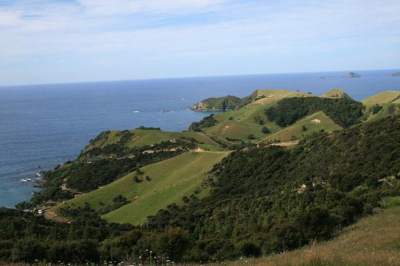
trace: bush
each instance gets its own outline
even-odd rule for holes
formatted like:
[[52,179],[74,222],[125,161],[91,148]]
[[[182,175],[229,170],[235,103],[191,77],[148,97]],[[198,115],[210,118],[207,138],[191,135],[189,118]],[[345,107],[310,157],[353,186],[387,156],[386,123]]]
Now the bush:
[[196,131],[201,131],[203,128],[207,128],[216,125],[217,121],[214,117],[214,114],[212,114],[210,115],[205,117],[199,122],[195,122],[190,125],[189,130]]
[[271,132],[268,128],[264,126],[262,129],[262,133],[267,134],[271,133]]
[[253,135],[253,134],[249,134],[247,138],[250,140],[253,140],[257,138]]
[[373,114],[377,114],[383,107],[377,104],[375,105],[371,108],[372,115]]
[[257,257],[261,256],[261,251],[260,247],[250,242],[247,242],[242,245],[240,249],[241,254],[246,257]]

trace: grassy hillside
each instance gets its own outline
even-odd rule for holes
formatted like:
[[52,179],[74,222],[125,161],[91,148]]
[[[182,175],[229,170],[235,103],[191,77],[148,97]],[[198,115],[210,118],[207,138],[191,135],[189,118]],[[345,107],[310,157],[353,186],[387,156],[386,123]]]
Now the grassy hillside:
[[326,132],[330,132],[342,129],[342,127],[338,125],[329,117],[323,112],[317,112],[298,121],[294,124],[280,130],[275,133],[269,135],[262,141],[263,143],[280,142],[284,142],[301,139],[305,137],[322,131]]
[[395,102],[395,101],[400,99],[400,91],[398,90],[395,90],[391,91],[384,91],[375,95],[369,97],[363,100],[362,103],[367,107],[371,107],[375,105],[383,105],[383,104]]
[[367,121],[374,121],[385,118],[385,117],[399,114],[400,112],[400,104],[399,100],[397,100],[391,103],[387,103],[380,105],[376,105],[372,106],[369,110],[368,109],[366,114],[367,116]]
[[[297,250],[283,253],[278,255],[250,261],[251,265],[280,266],[294,266],[298,265],[307,266],[360,266],[358,265],[373,266],[377,265],[384,266],[391,266],[400,265],[400,206],[383,210],[383,211],[375,215],[364,218],[355,224],[344,230],[336,239],[329,241],[316,244]],[[226,263],[229,265],[241,265],[241,261],[236,263]]]
[[302,92],[283,90],[257,90],[248,97],[245,105],[238,109],[218,114],[213,117],[219,122],[214,126],[204,129],[205,133],[217,139],[246,140],[251,135],[257,139],[263,138],[266,134],[262,132],[263,127],[268,127],[269,131],[274,132],[280,129],[276,124],[268,120],[265,114],[265,109],[270,107],[277,103],[281,99],[293,97],[307,97],[311,95]]
[[334,88],[323,94],[321,97],[330,98],[351,98],[343,89],[335,88]]
[[148,176],[150,181],[144,179],[140,182],[134,182],[135,172],[127,175],[110,184],[89,193],[81,195],[61,206],[82,206],[88,202],[94,209],[99,210],[113,203],[113,199],[120,194],[127,199],[129,203],[118,209],[104,215],[105,219],[113,222],[139,224],[143,223],[148,215],[153,215],[159,210],[170,204],[178,202],[185,196],[191,195],[200,185],[207,173],[215,163],[219,161],[228,154],[224,152],[190,152],[141,168],[145,176]]
[[200,147],[207,149],[215,149],[219,145],[206,135],[200,132],[187,131],[181,132],[173,132],[163,131],[156,129],[136,129],[131,131],[108,131],[101,134],[97,137],[87,146],[85,150],[90,150],[94,148],[100,148],[104,147],[108,145],[117,144],[122,144],[129,148],[136,148],[155,144],[174,139],[189,139],[191,138],[198,142]]

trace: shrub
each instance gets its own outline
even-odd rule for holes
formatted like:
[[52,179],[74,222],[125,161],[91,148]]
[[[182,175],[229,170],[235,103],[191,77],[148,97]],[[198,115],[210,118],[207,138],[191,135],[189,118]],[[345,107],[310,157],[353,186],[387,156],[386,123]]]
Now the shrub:
[[250,242],[246,242],[248,243],[244,243],[240,248],[240,251],[243,256],[248,257],[257,257],[261,256],[261,251],[260,247]]
[[264,126],[262,129],[262,133],[267,134],[269,134],[271,132],[268,128]]

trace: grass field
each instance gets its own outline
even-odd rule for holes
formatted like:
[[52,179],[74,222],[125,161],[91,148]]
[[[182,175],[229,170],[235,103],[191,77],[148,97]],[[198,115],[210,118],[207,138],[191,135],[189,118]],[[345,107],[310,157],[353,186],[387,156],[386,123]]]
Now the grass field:
[[76,206],[83,206],[86,202],[96,209],[102,208],[105,205],[109,205],[117,195],[121,195],[127,198],[131,202],[122,207],[104,215],[104,218],[109,221],[120,223],[142,224],[149,215],[153,215],[159,210],[170,204],[180,202],[183,196],[188,196],[194,192],[200,185],[213,165],[218,162],[229,153],[227,152],[189,152],[164,161],[146,166],[141,169],[146,175],[150,177],[151,181],[144,180],[138,184],[134,180],[135,173],[131,173],[108,185],[86,194],[82,195],[64,204]]
[[275,133],[269,135],[261,142],[285,142],[290,141],[294,139],[300,139],[304,137],[323,130],[326,132],[330,132],[342,129],[341,127],[334,122],[331,118],[327,116],[324,112],[320,111],[304,118],[298,121],[294,124],[279,131]]

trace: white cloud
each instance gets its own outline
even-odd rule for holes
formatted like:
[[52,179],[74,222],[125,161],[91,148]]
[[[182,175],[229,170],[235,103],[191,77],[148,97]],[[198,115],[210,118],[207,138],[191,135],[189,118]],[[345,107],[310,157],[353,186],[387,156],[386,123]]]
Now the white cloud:
[[364,43],[376,44],[382,47],[400,42],[400,2],[396,0],[384,0],[379,3],[373,0],[343,0],[322,2],[302,1],[302,3],[289,1],[280,4],[264,1],[211,0],[80,0],[78,4],[70,2],[56,3],[42,0],[33,5],[16,5],[7,9],[0,8],[0,58],[3,64],[32,60],[32,58],[46,58],[56,66],[66,69],[75,67],[67,64],[61,66],[60,61],[83,61],[94,68],[98,67],[95,62],[107,62],[111,66],[118,66],[120,62],[130,62],[141,65],[151,62],[147,67],[150,72],[152,67],[167,65],[172,61],[192,62],[199,61],[204,62],[208,60],[210,66],[228,58],[254,58],[258,60],[262,58],[270,64],[282,64],[282,58],[305,57],[312,53],[331,54],[351,49],[356,53],[366,52],[361,49]]
[[17,11],[13,11],[1,10],[0,8],[0,28],[5,27],[17,27],[21,25],[22,24],[21,13]]
[[214,8],[228,2],[225,0],[112,0],[114,1],[106,0],[79,0],[80,6],[84,8],[84,11],[91,15],[120,15],[133,14],[141,12],[146,13],[166,13],[187,11],[189,13],[201,11],[205,9]]

